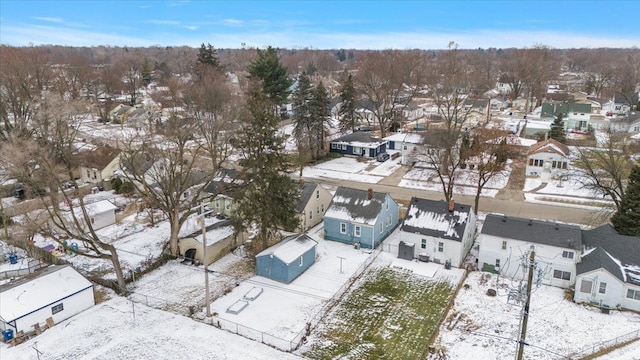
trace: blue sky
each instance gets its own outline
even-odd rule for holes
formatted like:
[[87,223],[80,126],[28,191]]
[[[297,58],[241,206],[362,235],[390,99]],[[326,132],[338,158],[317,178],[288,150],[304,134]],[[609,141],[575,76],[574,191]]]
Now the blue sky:
[[538,44],[559,48],[584,47],[640,47],[640,1],[357,1],[205,1],[201,0],[145,1],[54,1],[0,0],[0,43],[19,46],[49,44],[76,46],[108,45],[113,46],[198,46],[202,43],[210,43],[217,48],[264,47],[270,45],[275,47],[328,49],[345,48],[370,49],[404,49],[408,48],[443,49],[452,40],[462,48],[485,48],[528,47]]

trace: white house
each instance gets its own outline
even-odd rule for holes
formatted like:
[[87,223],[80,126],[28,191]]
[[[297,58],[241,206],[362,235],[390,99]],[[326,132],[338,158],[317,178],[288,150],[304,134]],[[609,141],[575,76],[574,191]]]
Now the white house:
[[424,135],[417,133],[396,133],[382,139],[388,142],[388,150],[398,150],[401,155],[401,165],[407,165],[411,164],[417,160],[416,159],[419,154],[424,142]]
[[583,231],[582,235],[585,251],[577,265],[577,272],[574,301],[589,303],[599,306],[607,306],[611,308],[624,308],[640,312],[640,253],[638,249],[640,245],[640,238],[629,236],[619,235],[611,225],[607,224],[594,229]]
[[95,305],[93,284],[86,279],[69,265],[63,266],[51,266],[41,271],[26,276],[12,283],[0,285],[0,330],[12,329],[16,334],[20,331],[28,332],[34,329],[34,325],[43,326],[49,317],[57,324]]
[[479,236],[479,245],[478,266],[485,271],[497,271],[502,276],[517,280],[523,280],[527,278],[527,267],[529,251],[533,248],[535,252],[535,259],[536,267],[534,281],[549,285],[565,288],[575,285],[576,277],[576,264],[579,260],[582,247],[582,236],[580,228],[577,226],[490,214],[486,218]]
[[[400,244],[398,257],[412,259],[427,256],[435,262],[442,263],[449,260],[454,267],[460,267],[465,257],[471,248],[476,231],[476,217],[471,206],[452,202],[437,201],[412,197],[410,204],[400,230]],[[403,251],[403,249],[411,249],[414,251]]]
[[553,177],[566,172],[570,160],[569,159],[570,152],[567,146],[553,139],[549,139],[534,145],[529,149],[527,156],[526,176],[539,176],[543,182],[547,182]]

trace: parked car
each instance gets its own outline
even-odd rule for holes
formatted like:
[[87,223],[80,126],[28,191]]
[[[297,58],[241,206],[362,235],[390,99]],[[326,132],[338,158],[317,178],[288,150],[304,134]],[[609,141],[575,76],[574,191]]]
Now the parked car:
[[383,162],[389,159],[390,157],[391,156],[387,153],[379,153],[376,158],[378,162]]
[[356,131],[361,131],[366,132],[373,131],[373,126],[370,126],[363,125],[356,127]]

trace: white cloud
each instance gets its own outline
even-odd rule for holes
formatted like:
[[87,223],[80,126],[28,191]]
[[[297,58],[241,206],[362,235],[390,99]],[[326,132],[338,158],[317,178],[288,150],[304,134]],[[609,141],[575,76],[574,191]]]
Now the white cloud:
[[173,25],[175,26],[180,25],[180,21],[168,20],[161,20],[152,19],[148,20],[145,20],[144,22],[157,25]]
[[244,21],[237,19],[229,18],[227,19],[223,19],[221,22],[225,25],[236,26],[241,25],[245,22]]
[[58,17],[32,17],[32,19],[44,21],[48,22],[61,23],[63,22],[63,19]]

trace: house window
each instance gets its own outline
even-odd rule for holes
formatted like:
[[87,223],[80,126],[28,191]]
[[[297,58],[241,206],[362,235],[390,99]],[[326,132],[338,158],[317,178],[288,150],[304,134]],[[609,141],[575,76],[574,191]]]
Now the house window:
[[231,202],[227,201],[225,207],[226,210],[229,210],[231,205]]
[[592,281],[583,279],[581,282],[580,288],[580,292],[585,293],[591,293],[592,287]]
[[421,249],[426,249],[427,245],[427,239],[421,239]]
[[380,234],[384,233],[383,232],[383,225],[384,225],[382,221],[380,223]]
[[337,147],[335,143],[331,143],[331,149],[336,149],[336,147]]
[[221,200],[217,199],[215,201],[215,206],[216,208],[220,208],[220,201]]
[[599,293],[601,294],[605,294],[606,292],[606,288],[607,284],[604,282],[600,282],[599,287]]
[[309,219],[313,219],[313,212],[311,209],[309,212]]
[[391,224],[391,218],[390,214],[387,218],[387,226],[388,228]]
[[500,259],[496,259],[495,264],[495,268],[500,268]]
[[635,300],[640,300],[640,290],[628,289],[627,292],[627,298]]
[[529,165],[532,166],[533,166],[534,162],[534,159],[530,158],[532,159],[529,159]]
[[320,190],[316,190],[316,199],[319,199],[320,196],[319,191]]
[[324,213],[325,209],[324,208],[324,204],[321,204],[321,212]]
[[354,234],[356,237],[360,237],[361,235],[361,227],[359,226],[355,226],[354,229]]
[[342,234],[346,234],[347,230],[346,231],[347,227],[347,224],[345,223],[340,223],[340,233]]
[[342,150],[345,150],[346,152],[347,148],[347,144],[342,144]]
[[85,171],[87,172],[87,178],[90,178],[91,177],[90,172],[90,170]]
[[90,220],[91,220],[91,224],[95,224],[95,218],[92,217]]
[[362,152],[360,147],[356,147],[354,146],[352,150],[353,155],[354,154],[358,154],[358,155],[362,153],[360,152]]
[[571,273],[569,272],[564,271],[560,270],[554,270],[553,277],[559,279],[563,280],[567,280],[567,281],[571,279]]
[[386,202],[386,210],[389,210],[389,202]]
[[504,250],[506,250],[507,246],[507,241],[502,241],[502,246],[500,247]]
[[407,150],[408,149],[407,145],[403,145],[403,150]]
[[444,248],[444,243],[442,242],[438,242],[438,252],[443,252]]
[[94,171],[93,174],[93,179],[97,179],[97,172]]
[[563,251],[562,253],[562,257],[568,259],[573,259],[574,257],[574,252],[570,251]]
[[299,261],[299,266],[303,266],[303,256],[300,256]]
[[542,167],[544,163],[544,160],[540,159],[534,159],[534,166],[538,167]]
[[320,214],[320,207],[317,207],[317,214]]
[[53,315],[60,312],[64,310],[63,305],[63,303],[61,303],[56,305],[51,308],[52,312],[52,316]]

